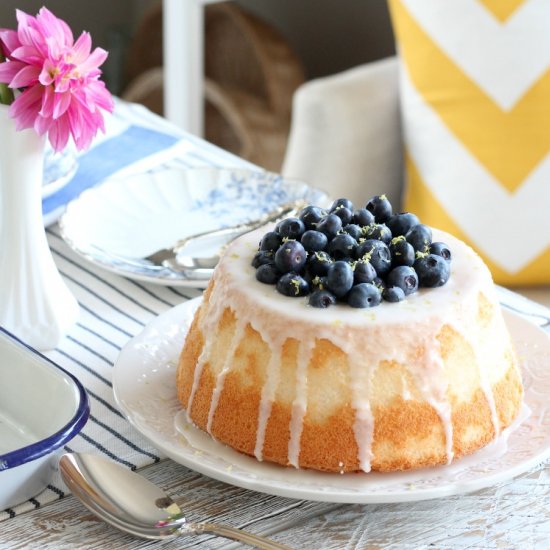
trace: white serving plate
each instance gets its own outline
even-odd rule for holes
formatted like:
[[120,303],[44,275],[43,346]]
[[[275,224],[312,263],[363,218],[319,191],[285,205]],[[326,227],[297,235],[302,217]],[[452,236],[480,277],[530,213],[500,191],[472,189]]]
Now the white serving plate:
[[131,423],[158,448],[175,461],[208,476],[237,486],[281,496],[303,499],[349,503],[381,503],[423,500],[474,491],[505,481],[535,466],[550,455],[549,397],[550,393],[550,339],[544,331],[515,314],[505,312],[505,318],[522,362],[525,391],[525,405],[516,424],[485,448],[448,466],[386,474],[376,472],[339,475],[280,467],[245,456],[216,441],[187,423],[176,395],[175,376],[178,357],[195,311],[202,298],[196,298],[173,308],[155,319],[123,348],[115,365],[113,375],[113,390],[119,407]]
[[28,346],[0,327],[0,510],[14,506],[36,495],[46,488],[57,466],[57,452],[82,429],[89,416],[89,406],[86,392],[78,380],[53,362]]
[[[327,198],[324,193],[298,181],[284,179],[278,174],[259,170],[220,168],[186,168],[174,165],[123,178],[110,178],[99,186],[85,191],[69,204],[59,223],[62,236],[74,250],[88,260],[108,270],[130,278],[167,285],[206,287],[207,281],[195,280],[169,269],[154,268],[143,258],[160,249],[172,247],[179,239],[213,229],[231,226],[262,217],[279,205],[299,198],[309,203],[326,205]],[[205,257],[213,252],[204,250]]]

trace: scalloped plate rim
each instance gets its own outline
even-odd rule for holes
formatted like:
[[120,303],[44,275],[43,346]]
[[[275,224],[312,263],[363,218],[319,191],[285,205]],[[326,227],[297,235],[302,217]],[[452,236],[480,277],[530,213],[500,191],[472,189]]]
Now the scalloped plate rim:
[[[461,483],[450,483],[438,487],[420,488],[415,487],[402,492],[361,492],[344,489],[340,490],[312,488],[310,483],[297,484],[292,478],[285,484],[280,484],[276,481],[254,479],[254,475],[243,477],[230,470],[226,462],[223,467],[214,467],[204,462],[205,453],[197,454],[197,450],[174,439],[167,442],[140,412],[127,401],[133,392],[128,388],[126,377],[131,373],[135,376],[135,366],[128,361],[128,355],[153,343],[161,348],[163,342],[158,337],[169,325],[189,323],[202,298],[198,297],[180,304],[157,317],[150,323],[123,348],[114,366],[113,379],[113,389],[116,403],[129,422],[148,440],[173,460],[191,469],[220,481],[251,490],[284,497],[338,503],[355,503],[366,504],[407,502],[425,500],[473,492],[507,481],[536,466],[550,456],[550,433],[547,438],[546,447],[514,466],[503,471]],[[519,323],[523,336],[525,332],[529,338],[541,338],[541,334],[546,337],[547,352],[550,352],[550,336],[543,330],[514,312],[502,310],[507,322]],[[314,472],[314,475],[323,476],[334,486],[337,474]],[[268,475],[270,468],[283,468],[277,465],[260,463],[252,459],[258,468],[264,466]],[[433,471],[444,472],[445,466],[425,470],[430,478]],[[396,476],[422,472],[418,470],[413,472],[401,472],[390,474]],[[521,336],[511,330],[514,341]],[[187,334],[185,329],[178,336],[182,344],[181,336]],[[288,469],[293,475],[300,470]],[[550,368],[547,376],[550,380]],[[176,399],[175,390],[172,399]],[[226,449],[225,445],[217,443]],[[368,476],[373,474],[358,474]]]

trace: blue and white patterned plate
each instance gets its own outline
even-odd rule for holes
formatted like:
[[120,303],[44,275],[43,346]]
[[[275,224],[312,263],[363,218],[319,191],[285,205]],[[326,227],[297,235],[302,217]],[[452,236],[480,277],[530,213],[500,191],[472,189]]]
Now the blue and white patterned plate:
[[272,210],[278,205],[302,198],[308,203],[327,206],[326,194],[301,182],[286,179],[275,173],[235,168],[198,168],[188,169],[176,166],[168,166],[122,179],[112,178],[97,187],[87,190],[69,204],[59,223],[63,237],[75,251],[99,266],[130,278],[162,284],[201,287],[206,286],[207,281],[197,281],[169,269],[153,268],[144,258],[157,250],[173,246],[179,239],[213,229],[231,226],[259,218]]

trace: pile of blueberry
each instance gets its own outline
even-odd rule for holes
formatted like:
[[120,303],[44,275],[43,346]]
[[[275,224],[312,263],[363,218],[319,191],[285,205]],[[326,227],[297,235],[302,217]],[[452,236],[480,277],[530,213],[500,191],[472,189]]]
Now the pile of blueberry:
[[338,302],[345,302],[355,308],[376,307],[381,301],[398,302],[422,287],[437,287],[445,284],[450,276],[451,251],[443,242],[433,242],[431,229],[420,222],[417,216],[411,213],[393,214],[391,203],[383,194],[370,199],[364,208],[355,209],[351,201],[344,198],[336,199],[328,211],[316,206],[307,206],[296,216],[279,221],[274,230],[265,234],[251,263],[256,269],[256,279],[262,283],[275,285],[282,295],[297,297],[309,295],[308,302],[312,307],[325,308]]

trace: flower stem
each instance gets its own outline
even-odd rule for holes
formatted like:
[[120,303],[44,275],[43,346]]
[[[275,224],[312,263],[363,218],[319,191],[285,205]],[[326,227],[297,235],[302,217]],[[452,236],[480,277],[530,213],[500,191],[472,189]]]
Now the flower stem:
[[[14,101],[14,96],[13,91],[4,83],[0,83],[0,104],[10,105]],[[5,62],[5,58],[0,49],[0,63]]]

